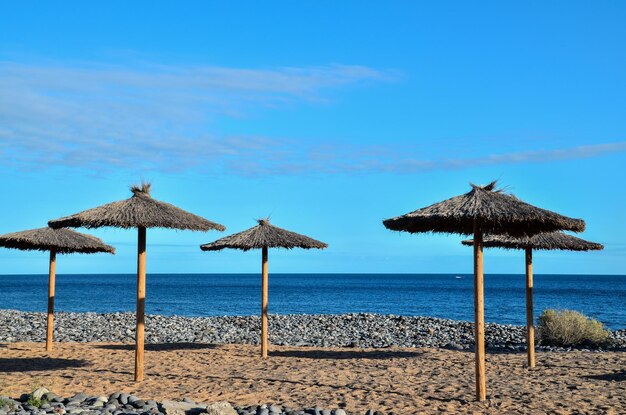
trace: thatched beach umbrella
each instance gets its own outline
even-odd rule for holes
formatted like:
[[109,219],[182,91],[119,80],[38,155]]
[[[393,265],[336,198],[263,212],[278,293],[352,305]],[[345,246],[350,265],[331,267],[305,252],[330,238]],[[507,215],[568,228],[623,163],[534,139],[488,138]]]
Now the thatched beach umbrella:
[[496,181],[484,186],[472,185],[472,189],[466,194],[460,195],[401,216],[382,221],[388,229],[413,233],[424,232],[435,232],[474,235],[474,296],[476,396],[479,401],[486,400],[484,342],[483,233],[493,234],[526,235],[561,230],[584,231],[585,225],[583,220],[569,218],[553,212],[539,208],[521,201],[513,196],[496,189]]
[[[528,364],[530,368],[535,367],[534,325],[533,306],[533,267],[532,250],[562,250],[579,251],[602,250],[603,245],[572,236],[561,232],[551,232],[538,234],[531,236],[513,237],[505,235],[486,236],[483,241],[483,246],[488,248],[495,247],[509,249],[525,250],[526,290],[527,346]],[[461,243],[467,246],[473,246],[473,240],[466,240]]]
[[114,202],[69,216],[50,221],[49,225],[56,228],[63,227],[80,227],[93,228],[104,227],[137,228],[138,232],[137,289],[137,310],[135,368],[135,380],[140,382],[143,378],[145,307],[146,259],[146,228],[164,228],[199,231],[219,230],[223,231],[226,227],[185,211],[170,204],[153,199],[150,194],[150,184],[144,183],[140,186],[131,186],[133,196],[128,199]]
[[262,249],[262,295],[261,308],[262,320],[261,353],[263,358],[267,358],[268,354],[268,248],[284,248],[288,249],[297,248],[309,249],[313,248],[322,249],[326,248],[328,245],[315,239],[274,226],[269,223],[269,219],[259,219],[258,225],[242,232],[225,237],[214,242],[202,245],[200,248],[205,251],[212,251],[221,250],[226,248],[239,249],[245,251],[252,249]]
[[116,250],[111,246],[107,245],[100,239],[93,236],[84,234],[68,229],[53,229],[49,227],[41,228],[0,235],[0,247],[24,250],[30,250],[49,251],[50,255],[49,264],[47,328],[46,341],[46,350],[51,352],[53,339],[55,284],[56,270],[56,254],[83,253],[96,253],[103,252],[114,254]]

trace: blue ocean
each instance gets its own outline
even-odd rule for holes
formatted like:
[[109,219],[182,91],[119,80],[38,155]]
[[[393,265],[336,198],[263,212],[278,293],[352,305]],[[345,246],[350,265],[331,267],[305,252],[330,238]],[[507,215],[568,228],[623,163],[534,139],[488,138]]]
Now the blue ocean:
[[[269,297],[270,313],[283,314],[332,314],[362,312],[386,314],[431,316],[461,320],[473,320],[473,276],[466,274],[270,274]],[[260,274],[147,274],[146,313],[153,314],[192,316],[247,315],[260,314]],[[613,329],[626,329],[626,275],[535,275],[535,314],[547,308],[576,310],[598,319]],[[60,311],[104,313],[122,311],[134,311],[136,275],[132,274],[64,275],[60,273],[57,277],[55,308]],[[485,321],[521,325],[525,324],[525,277],[521,275],[485,275]],[[0,308],[28,311],[45,311],[47,302],[47,275],[0,275]]]

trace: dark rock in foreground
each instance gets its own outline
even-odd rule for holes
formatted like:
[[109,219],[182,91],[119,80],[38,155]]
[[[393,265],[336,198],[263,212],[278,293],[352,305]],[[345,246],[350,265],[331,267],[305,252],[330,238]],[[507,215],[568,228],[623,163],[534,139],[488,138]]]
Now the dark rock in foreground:
[[[71,397],[61,398],[43,387],[28,394],[24,394],[18,399],[14,399],[4,396],[0,396],[0,415],[61,415],[65,414],[102,415],[264,415],[348,415],[344,409],[326,409],[317,407],[297,409],[275,404],[266,405],[240,406],[233,407],[229,402],[223,401],[205,404],[201,403],[196,403],[186,397],[180,401],[164,400],[160,402],[153,400],[144,400],[129,394],[117,392],[108,396],[91,396],[84,393],[80,393]],[[367,413],[382,414],[368,409]],[[52,395],[57,399],[49,400]]]

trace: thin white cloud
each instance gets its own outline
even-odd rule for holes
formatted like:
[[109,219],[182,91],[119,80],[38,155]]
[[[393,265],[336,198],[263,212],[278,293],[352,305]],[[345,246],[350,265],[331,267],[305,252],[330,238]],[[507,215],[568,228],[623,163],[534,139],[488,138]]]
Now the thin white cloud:
[[70,65],[48,64],[30,65],[0,61],[0,164],[26,168],[60,166],[98,172],[120,169],[172,171],[187,169],[242,175],[366,173],[413,173],[507,164],[538,163],[594,157],[626,151],[626,141],[556,149],[545,149],[462,158],[419,158],[407,150],[396,150],[391,146],[349,146],[332,143],[311,145],[283,139],[254,136],[223,136],[213,133],[212,122],[223,117],[242,117],[253,111],[263,111],[280,105],[311,104],[326,100],[329,92],[345,86],[394,79],[395,74],[362,66],[334,65],[296,68],[248,69],[208,66],[183,67],[146,64],[134,67],[120,67],[98,64],[78,64]]
[[373,146],[356,148],[336,147],[325,147],[321,153],[318,149],[298,149],[286,154],[281,158],[269,162],[261,160],[233,160],[225,165],[228,171],[243,175],[320,173],[324,174],[355,173],[381,173],[412,174],[440,170],[452,170],[497,165],[506,165],[528,163],[544,163],[596,157],[616,153],[626,152],[626,141],[602,144],[579,146],[561,149],[539,150],[496,154],[478,157],[458,158],[426,159],[413,158],[408,151],[394,151],[390,147],[384,148]]
[[220,117],[240,117],[249,111],[269,108],[286,104],[323,101],[327,92],[343,86],[390,79],[391,74],[362,66],[332,65],[298,68],[248,69],[208,66],[187,67],[154,65],[126,68],[104,65],[29,65],[0,61],[0,162],[6,164],[41,166],[55,165],[85,167],[96,171],[134,166],[140,169],[181,169],[214,162],[227,162],[231,159],[246,159],[260,152],[270,157],[280,144],[269,139],[256,137],[222,137],[212,134],[211,123]]

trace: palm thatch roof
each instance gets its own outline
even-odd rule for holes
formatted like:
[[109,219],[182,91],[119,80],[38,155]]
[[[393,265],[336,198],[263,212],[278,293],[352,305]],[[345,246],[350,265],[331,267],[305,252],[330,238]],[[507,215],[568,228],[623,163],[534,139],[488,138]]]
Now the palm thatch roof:
[[454,197],[404,215],[388,219],[383,221],[384,226],[391,230],[404,231],[412,233],[423,232],[437,232],[469,235],[473,233],[474,221],[478,221],[483,232],[493,234],[507,234],[515,236],[526,235],[531,235],[541,232],[548,232],[560,230],[567,230],[579,232],[585,230],[585,224],[583,220],[570,218],[551,211],[539,208],[524,202],[511,195],[497,189],[495,181],[485,186],[479,186],[471,184],[472,189],[468,193]]
[[73,253],[94,253],[103,252],[114,254],[115,248],[106,244],[99,238],[64,228],[56,229],[47,227],[0,235],[0,246],[7,248],[26,250],[55,251],[62,254]]
[[143,182],[141,186],[132,186],[131,190],[133,194],[129,199],[114,202],[58,219],[49,221],[49,225],[54,228],[67,227],[80,227],[91,228],[106,227],[135,228],[139,227],[181,229],[201,231],[215,230],[224,231],[224,226],[183,210],[173,205],[152,198],[150,194],[150,184]]
[[201,245],[201,249],[205,251],[213,251],[227,248],[238,249],[246,251],[252,249],[259,249],[264,247],[273,248],[284,248],[288,249],[297,248],[312,249],[310,248],[324,249],[329,245],[306,236],[277,227],[270,224],[268,219],[258,219],[258,225],[242,232],[225,237],[211,243]]
[[[484,237],[483,242],[483,246],[488,248],[495,247],[509,249],[519,249],[521,250],[529,248],[535,250],[563,250],[578,251],[601,250],[605,247],[601,244],[592,242],[561,232],[550,232],[537,234],[532,236],[512,237],[504,235],[489,235]],[[473,240],[463,240],[462,244],[468,246],[473,246]]]

